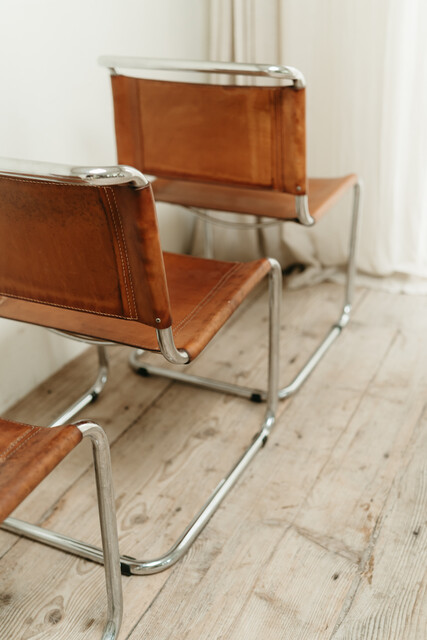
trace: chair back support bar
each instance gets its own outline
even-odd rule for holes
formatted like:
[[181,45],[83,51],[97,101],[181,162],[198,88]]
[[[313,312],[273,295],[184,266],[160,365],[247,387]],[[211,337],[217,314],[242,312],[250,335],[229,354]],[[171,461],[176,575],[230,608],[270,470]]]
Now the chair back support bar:
[[[72,182],[40,176],[21,177],[3,172],[0,161],[0,297],[0,307],[5,298],[20,300],[21,313],[17,319],[22,319],[22,305],[26,302],[32,307],[36,303],[46,306],[46,318],[55,316],[54,309],[71,312],[76,311],[102,317],[142,323],[157,328],[168,328],[171,324],[171,314],[162,254],[159,241],[154,201],[150,185],[135,189],[129,184],[104,186],[76,180]],[[80,327],[73,327],[72,323],[55,327],[78,332]],[[52,326],[52,319],[47,324]]]
[[132,165],[142,171],[160,178],[191,180],[224,185],[254,187],[303,196],[307,190],[305,136],[305,90],[292,87],[227,86],[150,80],[119,75],[111,75],[114,104],[117,147],[119,162]]

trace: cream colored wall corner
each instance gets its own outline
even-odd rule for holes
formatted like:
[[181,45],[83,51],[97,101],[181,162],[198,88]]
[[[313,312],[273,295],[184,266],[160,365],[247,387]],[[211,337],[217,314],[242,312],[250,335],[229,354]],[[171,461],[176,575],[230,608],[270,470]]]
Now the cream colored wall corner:
[[[97,57],[109,54],[120,55],[203,59],[207,57],[208,4],[197,0],[123,0],[115,4],[101,0],[75,0],[71,3],[63,3],[56,0],[25,1],[17,3],[9,3],[0,20],[0,52],[2,61],[2,99],[0,103],[0,156],[83,165],[108,165],[116,162],[112,101],[108,71],[97,65]],[[20,398],[82,351],[82,345],[55,335],[43,329],[0,319],[0,415]],[[192,223],[182,209],[163,204],[159,209],[159,225],[164,249],[186,251],[189,247]]]

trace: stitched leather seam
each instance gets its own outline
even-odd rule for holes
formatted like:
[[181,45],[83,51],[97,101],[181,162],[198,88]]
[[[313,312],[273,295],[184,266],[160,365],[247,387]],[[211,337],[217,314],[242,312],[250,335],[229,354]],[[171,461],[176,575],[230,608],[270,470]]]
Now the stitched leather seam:
[[111,218],[113,222],[116,239],[119,250],[122,267],[123,278],[125,287],[127,302],[129,310],[131,310],[131,306],[129,296],[128,285],[127,281],[128,277],[126,273],[125,265],[123,257],[123,253],[119,236],[118,231],[117,225],[114,214],[112,209],[110,197],[109,197],[107,188],[104,188],[104,192],[106,196],[111,214]]
[[[137,316],[130,316],[110,314],[89,309],[84,309],[77,307],[60,304],[33,298],[0,292],[0,296],[13,297],[11,298],[22,300],[48,305],[54,306],[54,307],[95,314],[101,316],[118,318],[123,319],[137,319]],[[106,188],[102,186],[94,184],[77,184],[64,182],[43,180],[37,181],[24,178],[13,178],[0,175],[0,179],[16,182],[21,182],[35,184],[39,185],[44,184],[80,187],[95,187],[98,189],[104,189],[106,192]],[[112,215],[114,226],[117,227],[113,216]],[[107,198],[111,209],[111,205],[107,194]],[[118,241],[120,252],[121,253],[120,243]],[[125,285],[127,290],[126,280],[125,276]],[[130,309],[129,297],[128,299],[128,304]],[[124,269],[123,259],[122,257],[122,263]]]
[[229,270],[226,274],[224,274],[221,278],[211,290],[199,304],[182,320],[173,328],[175,334],[180,332],[197,313],[210,301],[217,291],[237,270],[243,266],[243,264],[235,263]]
[[26,431],[20,435],[1,453],[0,458],[0,459],[7,455],[7,454],[13,447],[30,433],[34,427],[29,425],[22,425],[28,427]]
[[27,444],[29,440],[39,433],[42,427],[35,427],[31,426],[29,431],[26,432],[17,438],[6,450],[0,457],[0,462],[4,463],[8,459],[13,455],[20,449]]
[[41,428],[42,427],[36,427],[32,434],[31,434],[23,441],[21,443],[18,447],[11,451],[8,455],[4,457],[3,462],[4,462],[8,459],[23,447],[27,445],[30,439],[34,437],[40,432]]
[[124,251],[126,259],[127,267],[128,267],[127,274],[131,291],[133,301],[134,305],[134,317],[138,318],[135,295],[133,285],[129,260],[128,256],[126,243],[124,231],[121,217],[120,212],[115,195],[114,190],[110,188],[113,198],[120,226],[123,244]]
[[53,306],[58,308],[87,313],[98,315],[100,316],[116,318],[126,320],[131,320],[135,318],[127,316],[111,314],[93,310],[91,309],[86,309],[64,305],[47,301],[17,295],[9,293],[0,292],[0,296],[42,304],[48,306]]
[[48,184],[53,185],[57,185],[75,187],[90,187],[100,189],[105,189],[105,186],[92,183],[84,183],[84,182],[77,184],[78,183],[69,182],[55,181],[43,179],[37,180],[28,179],[24,177],[20,178],[15,178],[7,176],[0,174],[0,180],[7,180],[17,182],[22,182],[40,185]]
[[[0,418],[0,429],[1,427],[1,422],[16,424],[22,426],[24,426],[29,428],[33,428],[37,425],[29,425],[31,424],[21,422],[14,419],[13,420],[3,419],[5,418]],[[52,427],[42,427],[45,428],[54,428]]]

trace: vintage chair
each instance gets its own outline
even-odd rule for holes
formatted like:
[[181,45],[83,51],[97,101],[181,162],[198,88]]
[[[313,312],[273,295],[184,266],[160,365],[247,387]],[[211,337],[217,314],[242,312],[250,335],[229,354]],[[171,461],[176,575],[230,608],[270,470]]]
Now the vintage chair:
[[[279,398],[283,400],[298,389],[345,327],[349,321],[354,290],[355,260],[361,186],[355,174],[339,178],[306,178],[305,81],[303,75],[293,67],[215,62],[204,62],[104,56],[99,59],[100,64],[110,69],[114,106],[118,160],[155,177],[152,184],[156,200],[189,207],[207,222],[224,223],[224,217],[215,217],[212,210],[254,215],[257,221],[251,227],[289,220],[311,227],[349,188],[354,190],[350,247],[344,303],[339,316],[324,339],[294,379],[279,390]],[[209,388],[217,388],[209,379],[164,369],[140,362],[136,351],[131,358],[131,364],[138,372],[165,376]],[[209,83],[209,74],[221,74],[234,81],[240,76],[262,78],[269,86],[244,86],[233,84],[218,84],[218,75]],[[266,398],[263,391],[227,384],[221,390],[257,400]],[[175,82],[177,72],[205,74],[201,83]],[[211,239],[206,225],[207,249],[205,255],[212,256]],[[169,72],[166,80],[152,79],[165,71]],[[136,74],[145,78],[122,74],[127,69]]]
[[0,523],[4,521],[7,517],[24,499],[55,467],[72,450],[86,437],[92,439],[95,473],[98,494],[99,514],[104,558],[108,605],[108,616],[101,640],[113,640],[118,637],[122,616],[122,596],[120,564],[111,473],[111,464],[107,438],[104,432],[97,424],[87,421],[81,421],[74,425],[60,426],[52,428],[40,427],[0,419]]
[[[185,553],[258,450],[264,445],[275,422],[278,382],[278,356],[281,286],[281,268],[274,259],[262,259],[247,263],[231,263],[171,254],[162,254],[158,234],[154,200],[151,187],[142,174],[130,167],[82,168],[0,160],[0,316],[40,325],[71,334],[98,347],[100,366],[98,378],[89,391],[61,415],[51,426],[62,424],[97,396],[106,380],[107,368],[105,345],[111,342],[159,352],[168,360],[177,364],[186,364],[196,357],[258,283],[269,275],[269,358],[267,403],[261,428],[242,457],[219,485],[171,549],[161,557],[148,561],[122,555],[121,568],[123,573],[149,574],[162,570],[173,564]],[[77,554],[98,562],[103,560],[102,551],[96,547],[9,517],[3,526],[8,530]]]

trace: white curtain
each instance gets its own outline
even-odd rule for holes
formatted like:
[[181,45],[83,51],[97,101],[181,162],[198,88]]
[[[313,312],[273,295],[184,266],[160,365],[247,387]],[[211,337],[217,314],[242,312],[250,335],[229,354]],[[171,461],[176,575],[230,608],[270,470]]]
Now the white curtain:
[[[427,290],[427,138],[427,0],[260,0],[211,0],[211,37],[210,54],[212,59],[258,62],[277,62],[298,67],[305,75],[307,84],[308,175],[324,177],[356,172],[364,179],[365,192],[358,264],[361,271],[372,276],[395,276],[386,280],[403,290]],[[329,214],[313,230],[292,224],[285,224],[282,239],[270,232],[264,240],[270,253],[279,256],[285,264],[291,261],[302,262],[309,266],[304,277],[308,280],[336,272],[346,259],[350,204],[349,199]],[[230,235],[221,235],[221,247]],[[258,245],[252,240],[254,252]]]

